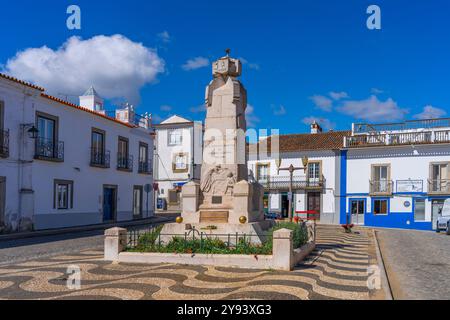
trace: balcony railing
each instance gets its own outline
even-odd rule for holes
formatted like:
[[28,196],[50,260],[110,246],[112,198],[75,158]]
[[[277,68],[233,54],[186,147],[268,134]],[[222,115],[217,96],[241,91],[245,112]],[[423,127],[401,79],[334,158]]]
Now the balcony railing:
[[64,142],[58,141],[51,139],[38,138],[36,141],[35,158],[37,159],[55,161],[60,161],[60,162],[64,161]]
[[96,148],[91,148],[90,157],[90,165],[94,167],[109,168],[110,168],[110,151],[106,150],[100,150]]
[[125,155],[121,153],[118,153],[117,158],[117,168],[118,170],[133,171],[133,157],[128,155]]
[[395,131],[406,130],[425,129],[446,128],[450,127],[450,118],[443,118],[439,119],[435,119],[415,120],[398,123],[376,124],[354,124],[354,133],[368,133],[384,131]]
[[9,130],[0,130],[0,157],[1,157],[5,158],[9,156]]
[[392,195],[393,191],[393,181],[389,180],[371,180],[370,183],[370,194],[373,195]]
[[[325,185],[325,181],[324,177],[318,178],[312,178],[308,179],[307,177],[301,176],[294,176],[292,183],[293,190],[297,190],[314,189],[318,190],[323,189]],[[290,176],[276,176],[274,177],[267,177],[259,178],[258,181],[266,190],[289,190],[290,182]]]
[[138,173],[143,174],[152,174],[152,169],[151,162],[149,161],[141,161],[140,159],[139,164]]
[[408,132],[402,133],[357,135],[353,136],[345,137],[345,147],[349,148],[366,147],[376,146],[395,145],[427,144],[450,143],[450,130],[446,130],[442,131]]
[[450,194],[450,179],[430,180],[432,179],[428,180],[428,193],[433,194]]

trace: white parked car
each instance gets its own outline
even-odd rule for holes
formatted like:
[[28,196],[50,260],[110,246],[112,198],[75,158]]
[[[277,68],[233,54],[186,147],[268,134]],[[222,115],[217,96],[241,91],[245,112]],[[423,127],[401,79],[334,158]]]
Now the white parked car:
[[449,234],[450,236],[450,199],[447,199],[444,204],[442,211],[437,221],[437,225],[436,232],[440,232],[441,230],[445,230],[448,236]]

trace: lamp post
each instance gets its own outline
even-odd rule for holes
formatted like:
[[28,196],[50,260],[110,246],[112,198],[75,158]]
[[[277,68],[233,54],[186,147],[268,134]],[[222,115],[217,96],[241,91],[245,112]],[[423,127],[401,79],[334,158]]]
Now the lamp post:
[[278,175],[280,171],[288,171],[290,175],[289,190],[289,199],[288,215],[289,221],[293,221],[292,213],[293,191],[293,176],[294,172],[298,170],[302,170],[306,173],[307,168],[309,161],[308,157],[304,156],[302,160],[303,167],[295,167],[291,164],[289,167],[281,168],[282,160],[281,158],[276,159],[276,163]]

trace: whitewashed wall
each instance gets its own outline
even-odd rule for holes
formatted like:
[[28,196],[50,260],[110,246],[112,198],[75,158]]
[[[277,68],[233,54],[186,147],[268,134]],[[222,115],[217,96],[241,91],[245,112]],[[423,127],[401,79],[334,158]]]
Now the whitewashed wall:
[[[0,100],[5,100],[5,127],[10,129],[10,158],[0,160],[0,176],[7,176],[7,212],[11,223],[17,225],[20,216],[32,218],[36,229],[42,229],[101,223],[103,218],[102,208],[103,184],[118,185],[117,220],[132,220],[133,194],[133,187],[137,185],[141,186],[154,183],[151,175],[138,174],[139,142],[147,143],[149,147],[149,158],[152,162],[153,139],[145,129],[134,129],[83,111],[38,96],[32,97],[24,96],[20,85],[16,86],[0,80]],[[59,118],[59,126],[58,139],[64,142],[64,162],[52,162],[33,159],[34,153],[34,140],[25,136],[24,154],[22,158],[29,162],[24,165],[22,177],[20,179],[18,167],[19,128],[21,123],[35,123],[36,110]],[[110,168],[105,169],[90,167],[91,129],[96,128],[106,131],[106,149],[111,152]],[[65,210],[53,209],[54,179],[74,180],[73,209]],[[134,157],[133,172],[121,172],[116,169],[117,159],[118,135],[129,139],[130,154]],[[33,190],[35,193],[24,193],[20,202],[18,190],[23,188]],[[149,216],[153,215],[153,194],[149,195]],[[143,214],[146,218],[146,195],[144,192],[143,207]],[[24,98],[25,97],[25,112],[21,112]]]
[[[292,164],[296,167],[303,168],[302,159],[306,155],[311,162],[316,161],[321,161],[322,167],[322,173],[326,181],[326,189],[323,190],[321,204],[321,221],[325,223],[335,223],[338,219],[339,214],[336,209],[336,199],[335,201],[336,185],[338,182],[338,173],[336,173],[336,164],[339,159],[336,152],[332,151],[306,151],[304,152],[290,153],[282,154],[282,167],[288,167]],[[270,165],[270,175],[274,177],[278,175],[275,159],[270,159],[254,160],[251,156],[248,165],[249,171],[253,172],[256,179],[256,171],[257,163]],[[305,211],[307,207],[307,194],[303,191],[297,191],[294,197],[295,211]],[[281,196],[272,192],[269,196],[269,202],[270,210],[278,212],[281,208]],[[298,170],[293,175],[307,179],[303,170]],[[285,171],[280,171],[279,176],[289,176],[289,172]]]

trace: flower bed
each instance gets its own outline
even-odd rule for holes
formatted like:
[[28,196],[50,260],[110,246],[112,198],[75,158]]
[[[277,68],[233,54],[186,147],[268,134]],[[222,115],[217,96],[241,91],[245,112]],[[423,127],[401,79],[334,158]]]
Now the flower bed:
[[273,250],[273,233],[278,230],[285,228],[293,231],[293,245],[294,249],[299,248],[308,242],[308,231],[305,224],[299,224],[288,222],[280,222],[265,235],[266,241],[259,245],[252,244],[249,240],[249,236],[244,235],[240,235],[232,245],[229,241],[225,241],[213,235],[208,236],[201,233],[200,236],[189,238],[181,236],[174,236],[170,242],[164,244],[159,241],[161,234],[162,226],[142,235],[138,239],[137,244],[133,247],[128,247],[126,251],[131,252],[175,253],[202,254],[223,254],[236,255],[240,254],[249,255],[271,255]]

